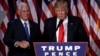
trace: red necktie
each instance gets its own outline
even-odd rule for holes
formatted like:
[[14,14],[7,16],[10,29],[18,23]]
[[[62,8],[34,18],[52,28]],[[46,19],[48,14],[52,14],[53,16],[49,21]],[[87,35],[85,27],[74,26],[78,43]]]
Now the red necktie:
[[62,23],[59,28],[59,33],[58,38],[58,42],[64,42],[64,27]]

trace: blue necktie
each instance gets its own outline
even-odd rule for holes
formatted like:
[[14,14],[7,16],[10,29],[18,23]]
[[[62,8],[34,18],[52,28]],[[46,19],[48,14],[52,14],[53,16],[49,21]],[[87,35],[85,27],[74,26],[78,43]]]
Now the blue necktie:
[[29,40],[29,35],[27,23],[25,21],[24,26],[26,35],[28,40]]

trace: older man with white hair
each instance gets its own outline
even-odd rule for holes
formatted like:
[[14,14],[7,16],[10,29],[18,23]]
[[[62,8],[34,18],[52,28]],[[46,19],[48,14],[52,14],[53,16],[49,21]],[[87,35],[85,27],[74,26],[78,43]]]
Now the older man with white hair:
[[33,42],[38,42],[40,37],[39,38],[40,35],[39,26],[35,23],[34,22],[29,20],[29,15],[30,13],[28,5],[25,3],[21,3],[18,7],[18,12],[19,18],[9,22],[8,25],[8,27],[3,40],[4,40],[4,42],[9,48],[8,56],[35,56],[33,46]]

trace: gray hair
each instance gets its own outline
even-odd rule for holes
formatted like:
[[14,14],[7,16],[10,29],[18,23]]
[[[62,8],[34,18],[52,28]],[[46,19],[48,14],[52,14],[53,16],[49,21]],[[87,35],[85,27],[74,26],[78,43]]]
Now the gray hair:
[[28,4],[24,2],[21,2],[18,7],[18,10],[21,10],[22,7],[27,6],[28,8]]

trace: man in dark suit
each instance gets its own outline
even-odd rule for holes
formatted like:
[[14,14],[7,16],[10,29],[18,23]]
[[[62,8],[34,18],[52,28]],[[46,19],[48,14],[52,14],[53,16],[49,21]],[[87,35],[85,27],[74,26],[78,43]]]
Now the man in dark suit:
[[69,9],[67,1],[63,0],[58,0],[55,5],[55,12],[57,16],[55,17],[50,18],[45,21],[44,30],[43,37],[43,41],[48,42],[88,42],[89,40],[89,39],[84,29],[83,30],[82,21],[80,18],[73,16],[69,16],[68,13]]
[[32,21],[28,20],[29,19],[29,15],[30,11],[29,13],[29,8],[27,4],[25,3],[21,3],[18,8],[19,19],[16,19],[8,23],[8,27],[4,37],[4,42],[8,47],[9,49],[8,56],[35,56],[34,50],[33,47],[33,42],[39,42],[39,38],[40,34],[39,27],[37,24]]

